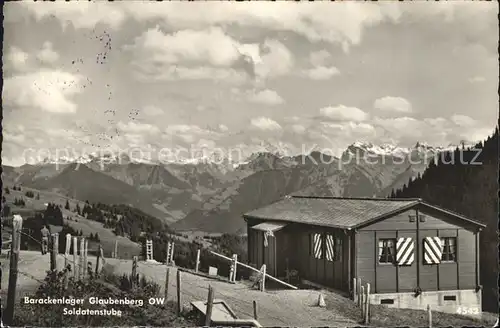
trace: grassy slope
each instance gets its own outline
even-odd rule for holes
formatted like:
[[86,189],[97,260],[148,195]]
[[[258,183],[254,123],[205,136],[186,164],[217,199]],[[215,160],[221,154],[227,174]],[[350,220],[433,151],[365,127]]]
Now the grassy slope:
[[[46,203],[60,204],[62,207],[62,213],[65,220],[72,228],[78,231],[82,230],[84,236],[88,236],[92,233],[98,233],[105,256],[109,256],[113,250],[115,241],[118,240],[118,256],[127,258],[140,253],[140,245],[131,241],[127,238],[115,235],[110,229],[104,228],[102,223],[86,219],[73,211],[78,203],[82,209],[85,204],[84,202],[69,198],[54,192],[42,191],[26,187],[22,187],[22,191],[15,191],[10,188],[10,194],[2,193],[6,198],[8,204],[12,204],[15,198],[24,198],[26,205],[25,207],[19,207],[11,205],[11,212],[17,212],[26,217],[34,214],[35,211],[44,210]],[[34,191],[35,198],[30,198],[25,196],[25,191]],[[91,242],[89,246],[91,250],[97,246],[96,243]],[[67,200],[70,205],[70,211],[64,208]],[[40,200],[35,199],[38,193],[40,196]],[[66,220],[67,217],[71,217],[73,220]]]

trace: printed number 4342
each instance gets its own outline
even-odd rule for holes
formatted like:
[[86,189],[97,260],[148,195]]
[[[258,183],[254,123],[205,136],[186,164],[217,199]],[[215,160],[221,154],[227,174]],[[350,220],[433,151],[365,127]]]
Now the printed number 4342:
[[459,314],[465,315],[470,314],[479,314],[479,309],[475,307],[458,307],[456,313]]

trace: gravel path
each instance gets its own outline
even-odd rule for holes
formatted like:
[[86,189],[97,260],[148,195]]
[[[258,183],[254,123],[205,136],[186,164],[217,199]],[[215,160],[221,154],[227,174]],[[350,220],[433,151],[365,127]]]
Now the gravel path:
[[[215,290],[215,298],[224,300],[233,310],[239,318],[253,318],[253,300],[258,303],[258,321],[264,326],[293,326],[298,327],[355,325],[355,322],[345,317],[337,311],[315,306],[319,296],[319,292],[310,290],[285,290],[261,292],[257,290],[252,290],[246,285],[241,283],[232,284],[182,272],[181,277],[182,300],[183,306],[191,308],[190,302],[206,300],[208,293],[208,286],[212,285]],[[42,256],[40,252],[22,251],[20,257],[17,290],[18,298],[33,292],[44,278],[49,267],[50,259],[49,254]],[[162,294],[164,291],[166,265],[144,262],[138,262],[138,273],[157,282],[162,288]],[[106,263],[114,268],[114,272],[118,274],[131,272],[132,261],[126,260],[106,259]],[[2,286],[0,295],[4,298],[7,293],[9,260],[2,257]],[[176,300],[176,280],[177,268],[170,268],[168,300]],[[333,299],[337,302],[350,302],[339,296],[325,291],[321,291],[327,300]],[[58,267],[62,268],[64,264],[64,256],[59,254]],[[95,263],[95,257],[88,260]]]
[[[307,290],[285,290],[261,292],[257,290],[252,290],[246,285],[242,283],[232,284],[203,277],[189,273],[181,272],[181,288],[182,294],[181,298],[183,306],[190,307],[190,302],[207,300],[209,284],[215,289],[215,298],[224,300],[233,310],[239,318],[253,318],[253,300],[258,303],[258,322],[264,326],[290,326],[301,327],[347,325],[355,325],[354,321],[347,318],[334,310],[329,310],[315,306],[319,296],[319,291]],[[139,274],[143,275],[157,282],[162,288],[162,294],[164,290],[166,270],[165,265],[143,262],[139,262],[137,270]],[[107,263],[114,267],[116,273],[130,273],[132,265],[131,261],[122,261],[110,259]],[[170,268],[168,300],[176,300],[176,279],[177,269]],[[339,296],[322,290],[325,299],[336,299],[337,301],[350,302]]]

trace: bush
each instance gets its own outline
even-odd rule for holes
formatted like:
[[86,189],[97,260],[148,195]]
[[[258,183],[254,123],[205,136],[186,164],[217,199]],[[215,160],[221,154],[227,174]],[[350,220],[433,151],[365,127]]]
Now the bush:
[[31,191],[26,191],[25,196],[30,198],[34,198],[35,196],[33,192]]
[[[70,272],[66,270],[58,273],[49,272],[45,280],[31,298],[48,298],[57,299],[73,297],[77,299],[84,299],[84,305],[64,305],[55,304],[45,305],[25,304],[21,301],[15,308],[14,326],[44,326],[48,327],[83,326],[185,326],[194,324],[183,317],[177,317],[173,303],[168,303],[163,306],[149,305],[148,297],[158,297],[160,289],[159,285],[144,278],[139,279],[137,288],[131,288],[131,277],[115,275],[107,266],[99,278],[91,276],[84,281],[74,281],[72,277],[69,277],[68,289],[64,289],[64,276]],[[120,299],[143,300],[142,306],[120,305],[93,305],[88,303],[89,297]],[[79,308],[93,310],[113,309],[121,312],[121,316],[111,315],[64,315],[64,309],[70,310]]]

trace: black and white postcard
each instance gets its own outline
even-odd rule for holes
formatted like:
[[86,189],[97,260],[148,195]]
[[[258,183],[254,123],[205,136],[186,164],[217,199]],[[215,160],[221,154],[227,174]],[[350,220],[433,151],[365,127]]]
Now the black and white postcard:
[[498,3],[486,1],[419,2],[300,1],[94,1],[21,1],[4,3],[1,174],[1,326],[75,327],[134,326],[310,327],[498,326],[498,77]]

